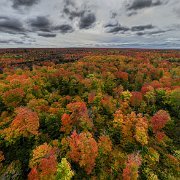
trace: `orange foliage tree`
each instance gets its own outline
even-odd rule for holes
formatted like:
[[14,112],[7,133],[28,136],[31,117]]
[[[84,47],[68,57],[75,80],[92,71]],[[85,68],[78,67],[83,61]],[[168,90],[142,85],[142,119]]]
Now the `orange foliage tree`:
[[98,142],[98,144],[99,152],[106,155],[112,151],[112,143],[110,138],[108,137],[110,136],[108,136],[102,135],[104,136],[100,136]]
[[2,151],[0,151],[0,170],[2,167],[2,161],[6,159],[5,158]]
[[38,179],[36,180],[45,179],[55,179],[57,168],[58,163],[57,162],[56,152],[56,148],[51,147],[51,146],[46,143],[43,144],[37,147],[33,150],[33,155],[31,160],[30,161],[29,166],[31,169],[31,170],[28,176],[28,179],[31,180]]
[[4,104],[9,107],[17,107],[22,101],[25,95],[25,93],[23,89],[21,88],[14,88],[16,89],[11,89],[5,92],[2,97],[3,99]]
[[32,83],[30,77],[29,79],[28,75],[24,74],[20,75],[15,74],[7,76],[6,80],[9,81],[11,87],[19,87],[19,86],[24,88],[25,89],[29,87],[30,87],[31,83]]
[[64,113],[61,119],[62,125],[62,126],[60,130],[67,133],[68,134],[70,133],[73,127],[74,126],[78,127],[76,128],[88,129],[88,130],[92,128],[93,126],[92,120],[89,117],[87,108],[85,103],[83,102],[75,102],[67,105],[67,109],[69,110],[71,114],[69,115],[65,113],[65,115]]
[[123,80],[124,81],[128,81],[128,73],[120,71],[116,73],[116,77]]
[[93,137],[92,137],[91,133],[87,132],[83,132],[79,134],[76,133],[76,131],[74,131],[69,139],[68,139],[70,150],[68,153],[70,159],[71,159],[75,162],[79,163],[80,166],[84,168],[88,175],[89,174],[92,172],[92,171],[95,165],[95,161],[98,154],[98,147],[97,143]]
[[31,110],[26,107],[19,107],[18,109],[17,107],[15,111],[17,115],[16,116],[10,125],[11,126],[3,130],[3,134],[5,135],[5,139],[8,141],[13,141],[13,139],[15,139],[21,136],[25,137],[29,137],[31,135],[38,135],[39,122],[39,118],[36,112],[31,111]]
[[135,112],[131,112],[131,114],[124,115],[121,110],[119,110],[115,112],[113,124],[114,128],[120,129],[122,134],[123,142],[126,143],[128,142],[133,143],[134,141],[135,140],[140,143],[140,144],[145,145],[148,143],[148,134],[147,132],[148,128],[148,124],[146,118],[139,114],[137,116]]

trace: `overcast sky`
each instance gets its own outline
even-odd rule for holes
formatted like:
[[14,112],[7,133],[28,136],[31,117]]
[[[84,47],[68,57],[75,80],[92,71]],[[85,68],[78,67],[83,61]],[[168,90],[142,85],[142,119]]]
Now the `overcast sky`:
[[9,47],[116,47],[159,48],[176,48],[180,49],[180,0],[0,0],[0,48]]

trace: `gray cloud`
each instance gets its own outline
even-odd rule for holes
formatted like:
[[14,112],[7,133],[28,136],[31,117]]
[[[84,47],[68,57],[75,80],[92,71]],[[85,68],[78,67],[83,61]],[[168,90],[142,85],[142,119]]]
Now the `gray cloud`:
[[0,16],[0,20],[8,20],[10,18],[5,16]]
[[16,34],[23,33],[25,30],[23,26],[22,21],[21,23],[18,19],[14,18],[6,17],[1,16],[0,19],[0,32],[8,33],[12,34]]
[[142,31],[147,29],[151,29],[156,28],[150,24],[146,25],[134,26],[131,28],[131,31]]
[[158,30],[154,31],[148,32],[149,35],[152,35],[165,33],[169,31],[170,30]]
[[47,17],[45,16],[39,16],[33,19],[29,19],[28,24],[29,22],[29,24],[33,29],[34,30],[39,31],[50,32],[51,30],[51,23]]
[[20,7],[21,6],[29,7],[35,5],[33,4],[37,4],[40,0],[12,0],[13,4],[14,5],[12,5],[14,9],[15,7],[15,9]]
[[66,6],[70,5],[75,6],[75,4],[73,0],[64,0],[64,2]]
[[[123,26],[118,23],[112,24],[114,23],[109,23],[104,26],[107,30],[106,32],[115,34],[120,33],[124,33],[128,31],[137,32],[136,34],[139,36],[148,35],[152,35],[165,33],[166,32],[170,30],[159,30],[149,31],[150,30],[154,29],[156,27],[151,24],[145,25],[134,26],[130,28],[125,26]],[[148,31],[146,31],[147,29]]]
[[51,38],[56,37],[56,34],[52,33],[38,33],[38,36],[46,37],[47,38]]
[[135,33],[139,36],[148,35],[153,35],[162,34],[167,32],[171,30],[154,30],[156,31],[144,32],[139,32]]
[[136,33],[138,36],[142,36],[146,34],[145,32],[138,32]]
[[9,44],[10,42],[10,40],[0,40],[0,43],[3,44]]
[[132,12],[128,12],[127,15],[129,17],[139,14],[135,11]]
[[127,10],[136,10],[146,8],[155,6],[159,6],[165,3],[165,0],[153,0],[155,1],[151,0],[133,0],[132,3],[127,4]]
[[55,34],[58,33],[63,33],[61,34],[69,33],[73,32],[73,30],[72,26],[71,26],[67,24],[58,25],[54,26],[52,22],[47,18],[49,17],[43,16],[37,16],[36,18],[30,19],[28,21],[29,24],[32,29],[32,31],[40,31],[44,33],[40,33],[37,35],[44,37],[55,37]]
[[107,32],[110,33],[114,33],[115,34],[120,32],[123,33],[130,30],[129,28],[121,25],[119,23],[113,24],[111,24],[111,23],[106,25],[103,27],[108,28]]
[[77,5],[77,1],[69,0],[64,0],[63,15],[68,17],[71,20],[75,20],[73,19],[77,18],[79,22],[79,28],[82,29],[88,29],[92,27],[96,20],[96,17],[94,13],[90,10],[91,8],[83,2],[81,5]]
[[53,27],[54,30],[59,31],[64,34],[66,33],[70,33],[74,31],[73,30],[72,26],[71,26],[67,24],[62,24],[64,25],[61,25]]
[[87,29],[91,28],[94,23],[96,22],[96,16],[92,13],[88,13],[90,14],[84,15],[80,18],[79,27],[81,29]]
[[171,28],[174,30],[175,30],[179,31],[180,27],[180,22],[179,24],[175,24],[170,27]]
[[177,16],[178,17],[180,18],[180,7],[175,7],[177,8],[173,8],[173,11]]
[[110,24],[106,24],[104,27],[106,28],[111,27],[115,27],[119,25],[118,23],[108,23]]
[[111,18],[114,19],[118,16],[118,13],[116,12],[111,12]]
[[64,4],[63,11],[64,15],[68,16],[69,19],[73,20],[75,18],[79,18],[83,16],[84,15],[86,11],[88,11],[85,6],[81,7],[78,7],[75,2],[76,1],[68,0],[64,0]]
[[13,44],[11,43],[16,44],[24,44],[24,42],[23,41],[15,40],[0,40],[0,44],[7,44],[5,45],[9,44]]
[[80,9],[76,7],[75,8],[75,4],[71,5],[65,5],[63,9],[63,11],[64,15],[68,16],[69,19],[72,20],[75,18],[79,18],[83,16],[85,14],[86,10],[84,9]]
[[[51,0],[0,0],[0,33],[1,47],[57,47],[91,46],[97,46],[101,47],[105,46],[109,47],[134,46],[148,47],[152,46],[155,47],[165,42],[171,46],[178,48],[180,47],[180,42],[176,39],[180,39],[179,26],[179,0],[111,0],[113,1],[105,0]],[[8,43],[6,40],[15,40]],[[169,39],[173,39],[170,43]],[[20,43],[22,40],[22,46]]]
[[69,18],[70,19],[72,20],[77,17],[82,17],[84,15],[85,11],[86,10],[79,10],[75,11],[71,10],[68,8],[64,8],[63,11]]

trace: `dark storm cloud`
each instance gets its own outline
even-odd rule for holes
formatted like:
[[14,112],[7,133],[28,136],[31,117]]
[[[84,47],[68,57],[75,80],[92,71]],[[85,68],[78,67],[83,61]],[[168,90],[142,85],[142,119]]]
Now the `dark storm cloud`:
[[[71,21],[75,19],[76,17],[79,22],[79,29],[88,29],[92,27],[96,20],[96,16],[95,15],[90,9],[91,9],[87,4],[83,3],[79,7],[76,2],[77,1],[69,0],[64,0],[63,15],[64,16],[68,17]],[[71,27],[68,31],[72,31]],[[66,31],[66,26],[65,28],[65,33]],[[64,32],[63,29],[62,32]]]
[[84,15],[80,18],[79,27],[81,29],[87,29],[91,28],[94,23],[96,22],[96,16],[92,13],[88,13],[90,14]]
[[115,27],[109,30],[108,33],[112,33],[125,32],[129,30],[129,28],[121,26],[116,26],[118,27]]
[[107,32],[110,33],[116,34],[117,33],[122,32],[123,33],[130,30],[129,28],[121,25],[117,23],[118,24],[110,24],[112,23],[106,25],[103,27],[108,28]]
[[17,19],[15,18],[5,17],[1,16],[3,17],[0,17],[0,32],[8,33],[13,34],[23,33],[25,30],[22,23]]
[[155,1],[151,0],[133,0],[132,3],[127,4],[127,10],[136,10],[146,8],[155,6],[159,6],[167,2],[166,0],[153,0]]
[[156,28],[150,24],[147,25],[137,26],[133,26],[131,29],[131,31],[142,31],[147,29],[151,29]]
[[58,31],[59,31],[64,34],[67,33],[73,32],[73,30],[72,26],[71,26],[67,24],[63,24],[63,25],[56,26],[52,29]]
[[156,31],[149,32],[145,32],[145,30],[151,30],[155,28],[156,27],[150,24],[146,25],[144,25],[134,26],[130,28],[125,26],[123,26],[118,23],[112,24],[114,23],[108,23],[110,24],[106,24],[104,27],[108,30],[106,32],[110,33],[114,33],[115,34],[121,32],[121,33],[125,33],[126,31],[130,31],[135,32],[139,31],[140,32],[136,33],[137,35],[141,36],[143,35],[153,33],[151,34],[156,34],[156,32],[158,33],[157,34],[161,32],[162,31]]
[[19,6],[24,6],[28,7],[33,6],[33,5],[38,3],[40,0],[12,0],[13,4],[13,6],[12,4],[13,8],[16,8],[14,9],[21,7]]
[[45,16],[39,16],[33,19],[31,19],[28,21],[29,25],[33,28],[33,30],[39,31],[50,32],[51,30],[51,23],[47,17]]
[[69,33],[73,32],[73,30],[72,26],[71,26],[67,24],[58,25],[54,26],[52,22],[47,18],[49,17],[43,16],[39,16],[33,19],[29,19],[28,22],[29,26],[30,24],[31,30],[32,31],[38,31],[42,32],[38,34],[39,36],[48,37],[55,37],[55,34],[58,33],[63,33],[61,34]]
[[51,38],[56,37],[56,34],[52,33],[38,33],[38,36],[46,37],[47,38]]

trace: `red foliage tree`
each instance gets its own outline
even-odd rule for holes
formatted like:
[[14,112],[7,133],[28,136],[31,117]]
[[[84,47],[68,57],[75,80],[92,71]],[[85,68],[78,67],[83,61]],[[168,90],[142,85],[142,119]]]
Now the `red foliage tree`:
[[159,80],[163,85],[163,87],[171,87],[172,83],[172,78],[170,77],[163,77]]
[[169,115],[166,111],[162,110],[159,110],[158,112],[154,114],[154,115],[151,119],[152,129],[153,127],[153,132],[155,133],[159,131],[163,128],[165,127],[166,123],[170,120],[170,116]]
[[165,111],[164,110],[160,110],[151,118],[151,122],[152,128],[157,140],[160,141],[162,141],[164,138],[166,136],[164,132],[162,132],[162,130],[170,119],[170,118],[169,114]]
[[123,179],[126,180],[136,180],[138,177],[138,169],[141,164],[141,157],[138,153],[136,154],[133,153],[133,154],[128,155],[128,160],[127,160],[125,169],[123,169]]
[[148,85],[144,85],[141,89],[142,94],[146,94],[146,92],[151,91],[155,90],[154,89],[152,86]]
[[112,97],[107,95],[104,95],[102,99],[101,98],[101,102],[102,106],[107,112],[112,113],[114,112],[116,108],[115,103]]
[[67,133],[71,133],[69,132],[71,131],[73,126],[80,127],[84,129],[91,129],[93,126],[92,120],[89,117],[87,108],[85,103],[83,102],[75,102],[67,105],[67,109],[72,113],[70,115],[66,114],[63,115],[61,119],[62,121],[62,126],[60,130]]
[[32,159],[31,159],[29,164],[30,168],[32,168],[28,176],[28,179],[32,180],[35,179],[51,179],[55,178],[56,170],[57,172],[57,167],[58,163],[57,162],[57,158],[55,152],[56,154],[56,148],[52,147],[46,143],[43,143],[45,144],[39,146],[35,149],[33,151],[33,155]]
[[36,112],[34,112],[29,109],[25,107],[20,107],[15,109],[16,114],[17,114],[15,118],[10,125],[10,127],[3,130],[3,134],[5,134],[5,139],[9,141],[10,141],[16,138],[21,136],[25,137],[29,137],[31,135],[38,135],[39,122],[39,118]]
[[93,103],[95,99],[96,94],[94,93],[96,92],[91,92],[90,94],[89,92],[88,99],[88,103]]
[[157,140],[160,142],[166,137],[165,133],[160,131],[157,131],[155,135]]
[[55,155],[53,154],[48,157],[48,155],[46,158],[42,158],[41,162],[40,160],[39,168],[41,171],[41,176],[46,176],[50,174],[55,174],[57,170],[57,159]]
[[84,168],[88,175],[89,174],[92,172],[92,171],[95,165],[95,160],[98,154],[98,147],[97,143],[89,132],[83,132],[79,134],[76,133],[76,131],[74,131],[69,139],[68,138],[70,149],[69,153],[68,153],[70,158],[75,162],[79,163],[80,166]]
[[63,132],[70,133],[70,132],[72,129],[73,122],[71,118],[70,119],[70,115],[65,113],[66,114],[63,114],[61,118],[61,122],[62,126],[60,130]]
[[137,106],[135,107],[140,106],[141,103],[143,99],[142,97],[142,93],[140,92],[131,92],[132,95],[130,99],[130,102],[132,106]]
[[162,83],[158,82],[160,81],[155,80],[151,82],[150,85],[155,89],[161,88],[162,87]]
[[115,74],[116,76],[116,78],[122,79],[124,81],[128,81],[128,73],[120,71],[119,71]]
[[40,179],[36,166],[34,169],[33,167],[28,175],[28,180],[39,180]]

